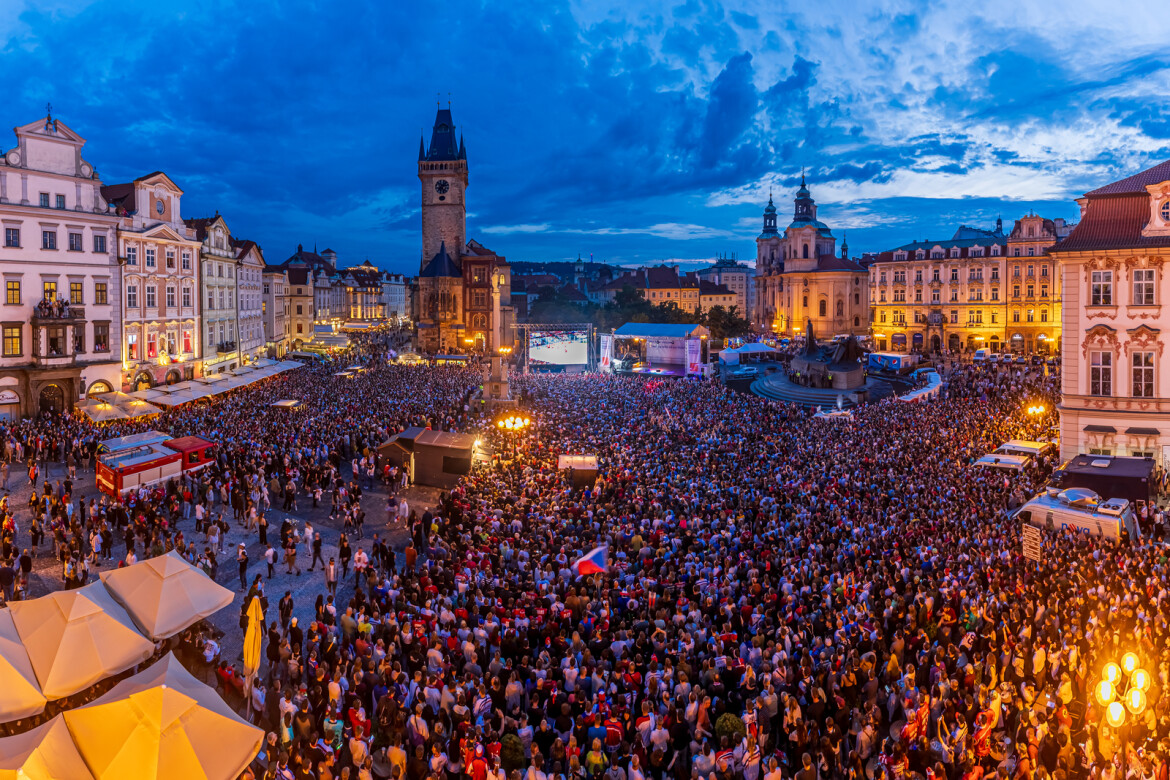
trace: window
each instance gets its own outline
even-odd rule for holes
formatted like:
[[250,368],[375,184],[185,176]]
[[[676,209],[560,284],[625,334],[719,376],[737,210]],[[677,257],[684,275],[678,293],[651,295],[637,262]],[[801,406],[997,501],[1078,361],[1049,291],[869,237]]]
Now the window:
[[137,285],[128,285],[126,288],[126,294],[127,308],[137,308],[138,304],[137,293]]
[[951,295],[950,300],[953,302],[957,302],[959,299],[959,291],[956,289],[951,289]]
[[1035,248],[1030,246],[1027,249],[1027,255],[1030,256],[1034,256],[1035,252]]
[[137,360],[139,356],[138,349],[138,334],[128,334],[127,339],[127,344],[129,359],[133,360]]
[[106,236],[95,234],[93,238],[93,251],[96,253],[106,253]]
[[108,302],[108,290],[106,282],[95,282],[95,290],[94,303],[100,305],[106,305]]
[[147,335],[147,352],[146,357],[150,359],[158,357],[157,338],[157,334],[153,332],[149,332]]
[[109,324],[105,323],[94,323],[94,352],[109,352]]
[[68,235],[68,245],[69,251],[83,251],[83,234],[70,232]]
[[883,290],[880,290],[879,295],[880,302],[886,302],[886,292],[883,288]]
[[63,210],[66,208],[66,200],[64,194],[56,194],[56,208]]
[[1160,211],[1161,216],[1164,221],[1170,221],[1170,200],[1166,200],[1161,206]]
[[916,289],[915,294],[915,302],[920,303],[922,302],[922,289]]
[[915,270],[915,281],[920,284],[923,280],[923,274],[921,269]]
[[951,310],[951,324],[958,324],[958,316],[959,314],[957,310]]
[[182,252],[181,265],[182,270],[191,270],[191,253],[187,251]]
[[1112,295],[1113,271],[1093,271],[1091,275],[1091,305],[1098,306],[1112,306]]
[[1048,277],[1049,273],[1049,265],[1040,265],[1040,273],[1041,277]]
[[1034,285],[1028,284],[1026,287],[1026,297],[1030,298],[1034,297]]
[[1021,248],[1017,246],[1017,247],[1014,248],[1014,253],[1013,251],[1014,256],[1018,256],[1017,257],[1021,255]]
[[147,308],[155,308],[157,304],[156,293],[156,287],[153,285],[147,285],[145,288],[145,304]]
[[1154,285],[1154,269],[1135,269],[1133,272],[1133,305],[1154,305],[1155,301],[1154,294],[1155,290]]
[[55,230],[44,230],[42,233],[42,249],[55,250],[57,249],[57,235]]
[[166,305],[168,309],[174,308],[176,305],[176,295],[174,286],[170,286],[168,285],[166,289]]
[[3,357],[19,357],[23,356],[22,341],[22,326],[3,326]]
[[191,307],[192,303],[192,299],[191,290],[189,287],[184,287],[182,290],[182,306],[186,308]]
[[[301,304],[297,304],[296,311],[297,315],[301,315],[302,313],[302,306]],[[807,302],[807,297],[806,300]]]
[[1030,323],[1034,321],[1034,309],[1028,309],[1026,316],[1026,321]]
[[1154,397],[1154,351],[1137,351],[1132,354],[1132,395],[1136,397]]
[[21,282],[18,280],[6,280],[6,305],[19,305],[21,302]]
[[1013,285],[1012,290],[1012,297],[1018,299],[1020,296],[1020,287],[1017,283],[1017,285]]
[[5,247],[20,247],[20,228],[5,228]]
[[208,293],[208,297],[207,310],[215,310],[215,297],[213,292],[209,290]]
[[932,272],[932,282],[940,282],[940,269],[936,268]]
[[992,324],[996,324],[997,322],[997,312],[993,311],[991,312],[990,313],[990,323]]
[[85,328],[82,326],[73,328],[73,347],[74,353],[81,354],[86,352],[85,337]]
[[59,326],[51,327],[45,329],[48,352],[49,356],[60,356],[66,354],[65,332],[65,328]]
[[55,301],[57,297],[57,285],[55,281],[43,281],[43,298],[50,301]]
[[126,256],[127,264],[137,266],[137,248],[133,246],[126,246]]
[[998,287],[992,287],[990,290],[990,298],[993,302],[998,300]]
[[827,313],[827,302],[822,299],[819,303],[819,316],[825,317]]
[[264,284],[263,287],[263,294],[267,297],[270,293],[270,285],[268,284]]
[[297,323],[296,330],[297,334],[301,334],[303,331],[302,323]]
[[1112,353],[1099,351],[1090,352],[1090,394],[1096,396],[1112,396]]
[[1045,309],[1040,311],[1040,322],[1048,322],[1048,311]]
[[951,271],[950,281],[955,282],[959,281],[959,268],[952,268]]
[[39,205],[44,208],[48,208],[50,205],[50,197],[48,193],[39,193]]
[[1015,324],[1020,322],[1020,313],[1017,309],[1012,312],[1012,320]]
[[169,269],[175,269],[175,253],[173,249],[168,248],[166,251],[166,267]]
[[145,267],[152,268],[156,267],[156,249],[153,247],[147,247],[145,251]]
[[883,310],[881,313],[880,311],[880,322],[884,324],[885,322],[886,324],[886,314]]
[[83,284],[82,282],[70,282],[70,305],[81,305],[84,303]]
[[182,334],[183,340],[183,353],[189,353],[193,352],[192,345],[192,331],[188,329],[184,329]]
[[995,281],[999,281],[999,269],[997,265],[991,268],[990,280]]
[[931,302],[935,304],[940,303],[940,292],[937,288],[931,291]]

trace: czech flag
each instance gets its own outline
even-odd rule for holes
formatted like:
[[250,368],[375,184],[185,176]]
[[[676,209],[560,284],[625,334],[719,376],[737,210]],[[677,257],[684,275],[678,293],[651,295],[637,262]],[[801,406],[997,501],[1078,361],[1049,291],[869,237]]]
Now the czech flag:
[[579,559],[574,565],[577,568],[579,575],[584,576],[592,574],[606,573],[608,569],[608,545],[602,545],[594,549]]

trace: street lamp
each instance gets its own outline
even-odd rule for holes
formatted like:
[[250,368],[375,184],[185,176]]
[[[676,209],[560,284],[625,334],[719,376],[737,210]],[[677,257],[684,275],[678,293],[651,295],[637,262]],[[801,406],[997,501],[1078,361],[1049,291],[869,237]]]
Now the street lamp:
[[516,451],[516,437],[531,425],[531,419],[526,415],[517,413],[496,419],[497,428],[508,434],[511,440],[513,457],[515,457]]
[[1104,665],[1100,679],[1094,688],[1095,699],[1105,710],[1103,720],[1121,734],[1122,776],[1125,776],[1128,746],[1129,721],[1142,714],[1148,705],[1147,694],[1151,684],[1151,678],[1148,672],[1140,666],[1138,657],[1133,652],[1127,652],[1121,657],[1120,662],[1110,661]]

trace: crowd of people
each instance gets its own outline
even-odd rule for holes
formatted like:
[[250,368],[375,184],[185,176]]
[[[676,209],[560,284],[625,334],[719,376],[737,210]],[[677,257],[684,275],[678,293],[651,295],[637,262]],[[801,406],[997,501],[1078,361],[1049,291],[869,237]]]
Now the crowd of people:
[[[1042,368],[949,365],[942,395],[923,404],[886,400],[856,408],[852,419],[818,420],[809,411],[726,389],[716,382],[597,375],[513,377],[534,424],[528,434],[505,441],[471,395],[482,379],[476,367],[395,367],[368,345],[338,359],[168,412],[165,420],[94,427],[74,418],[20,422],[3,432],[4,459],[36,470],[52,463],[90,469],[96,440],[161,425],[176,435],[199,434],[223,443],[217,464],[190,483],[161,487],[116,504],[104,498],[73,506],[68,472],[22,509],[4,507],[3,557],[38,548],[40,532],[78,585],[94,565],[177,548],[222,581],[235,585],[235,572],[218,571],[230,520],[266,536],[265,510],[278,502],[295,515],[298,502],[329,502],[346,551],[328,560],[286,520],[272,537],[289,571],[298,571],[296,538],[320,583],[311,621],[297,621],[289,593],[278,599],[238,556],[242,611],[259,596],[269,628],[260,680],[249,692],[212,641],[187,635],[187,653],[215,666],[221,689],[268,737],[247,776],[282,780],[389,777],[401,780],[745,778],[820,780],[1035,778],[1165,778],[1170,706],[1160,695],[1167,685],[1166,557],[1161,546],[1068,535],[1046,535],[1041,562],[1027,561],[1007,507],[1040,490],[1053,463],[1044,457],[1017,474],[972,469],[974,460],[1010,438],[1032,438],[1053,421],[1058,381]],[[412,424],[474,432],[495,453],[432,505],[406,509],[400,473],[373,463],[372,447]],[[1091,690],[1103,663],[1120,648],[1138,651],[1155,677],[1145,714],[1123,735],[1106,726]],[[361,494],[381,490],[408,531],[404,549],[362,532]],[[597,455],[599,474],[581,486],[555,464],[566,452]],[[608,571],[583,576],[573,563],[599,547]],[[358,359],[372,369],[344,379],[333,372]],[[304,400],[295,411],[268,408],[278,396]],[[1039,420],[1024,409],[1039,402],[1049,411]]]

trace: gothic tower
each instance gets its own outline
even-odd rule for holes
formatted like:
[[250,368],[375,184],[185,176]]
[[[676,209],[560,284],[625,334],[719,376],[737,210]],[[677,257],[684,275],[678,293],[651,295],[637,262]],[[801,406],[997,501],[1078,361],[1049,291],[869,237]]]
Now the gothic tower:
[[462,136],[457,139],[450,108],[437,110],[429,148],[425,148],[420,137],[418,174],[421,184],[422,244],[420,271],[436,256],[442,245],[457,264],[467,241],[465,215],[465,192],[468,182],[467,162]]

